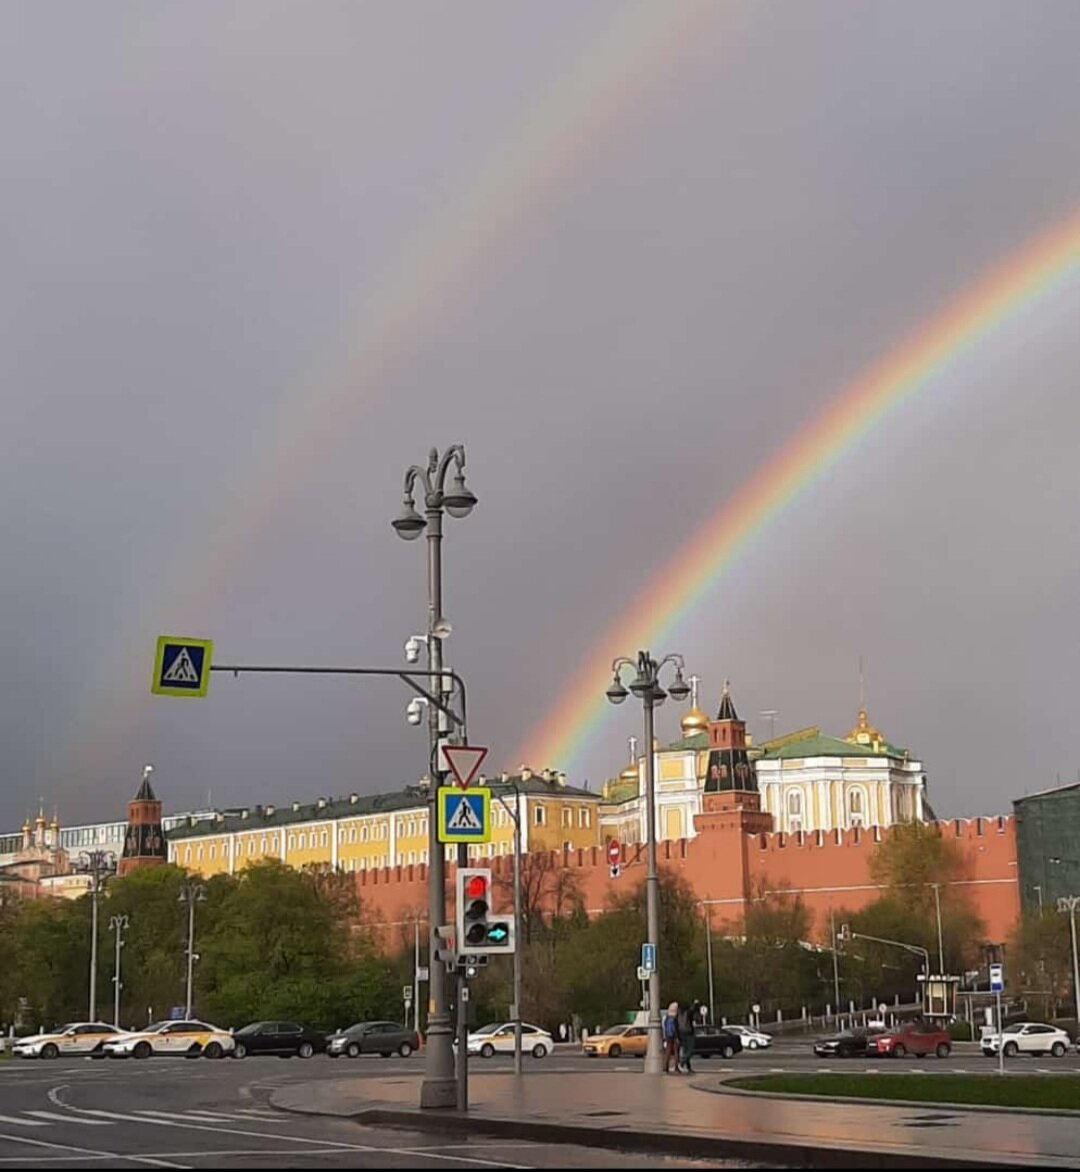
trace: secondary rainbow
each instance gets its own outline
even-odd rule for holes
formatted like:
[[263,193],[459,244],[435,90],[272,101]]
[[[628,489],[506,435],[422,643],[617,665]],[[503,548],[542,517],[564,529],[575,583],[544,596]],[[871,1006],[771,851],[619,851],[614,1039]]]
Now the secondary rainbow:
[[766,461],[678,552],[673,562],[656,574],[596,644],[586,662],[512,758],[540,768],[553,767],[573,773],[608,707],[604,692],[609,683],[612,658],[646,648],[661,652],[659,645],[676,624],[703,601],[748,543],[896,408],[930,385],[995,329],[1080,274],[1080,211],[1075,213],[1017,250],[835,395],[816,418]]

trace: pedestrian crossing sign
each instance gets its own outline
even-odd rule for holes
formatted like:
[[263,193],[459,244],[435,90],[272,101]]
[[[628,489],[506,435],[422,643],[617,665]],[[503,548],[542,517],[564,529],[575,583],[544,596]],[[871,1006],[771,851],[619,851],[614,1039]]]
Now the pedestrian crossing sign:
[[455,787],[439,787],[437,794],[437,840],[443,844],[462,843],[488,843],[491,836],[490,791],[483,787],[465,790]]
[[151,691],[158,695],[205,697],[209,680],[213,641],[166,636],[158,637]]

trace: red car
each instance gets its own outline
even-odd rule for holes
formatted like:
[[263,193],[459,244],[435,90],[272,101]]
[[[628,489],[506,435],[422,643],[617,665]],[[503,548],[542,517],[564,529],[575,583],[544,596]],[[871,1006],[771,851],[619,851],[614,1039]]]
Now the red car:
[[952,1041],[948,1031],[931,1022],[915,1021],[898,1026],[884,1033],[872,1036],[868,1039],[866,1052],[868,1056],[889,1056],[900,1058],[908,1054],[924,1057],[932,1054],[939,1058],[948,1058],[952,1047]]

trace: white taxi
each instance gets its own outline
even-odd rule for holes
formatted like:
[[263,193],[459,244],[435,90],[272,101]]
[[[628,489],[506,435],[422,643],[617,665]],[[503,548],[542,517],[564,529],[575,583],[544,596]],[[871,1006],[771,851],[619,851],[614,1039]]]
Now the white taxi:
[[[467,1040],[467,1050],[469,1054],[489,1058],[498,1053],[514,1054],[515,1044],[514,1023],[492,1023],[468,1035]],[[544,1058],[552,1052],[554,1044],[551,1034],[533,1025],[522,1023],[522,1052],[537,1058]]]
[[13,1048],[13,1054],[18,1057],[51,1060],[67,1055],[89,1055],[100,1051],[105,1043],[119,1036],[120,1031],[110,1025],[102,1023],[68,1023],[49,1033],[41,1033],[18,1041]]
[[203,1022],[190,1020],[157,1022],[143,1030],[120,1034],[102,1048],[104,1055],[111,1058],[132,1057],[140,1060],[155,1055],[203,1056],[213,1059],[232,1053],[235,1047],[235,1041],[230,1033]]

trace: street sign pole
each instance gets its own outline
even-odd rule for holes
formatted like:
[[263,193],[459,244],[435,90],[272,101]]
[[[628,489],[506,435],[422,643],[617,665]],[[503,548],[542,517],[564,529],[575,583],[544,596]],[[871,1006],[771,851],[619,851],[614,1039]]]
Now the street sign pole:
[[1003,965],[996,963],[989,965],[989,977],[991,990],[996,996],[998,1047],[998,1057],[999,1075],[1004,1075],[1004,1054],[1005,1042],[1003,1030],[1003,1020],[1001,996],[1004,984],[1003,971]]

